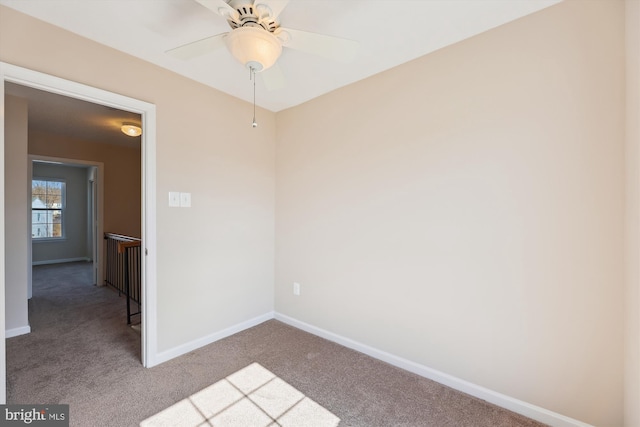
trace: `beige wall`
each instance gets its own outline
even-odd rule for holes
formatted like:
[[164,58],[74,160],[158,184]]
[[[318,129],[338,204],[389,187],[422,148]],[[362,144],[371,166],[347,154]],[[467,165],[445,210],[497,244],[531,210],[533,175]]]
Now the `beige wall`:
[[104,163],[104,231],[139,237],[141,236],[141,156],[140,149],[74,139],[60,135],[49,134],[36,131],[31,131],[29,138],[29,154]]
[[[622,425],[624,148],[623,1],[566,2],[282,113],[277,115],[259,110],[260,128],[246,127],[250,105],[118,52],[0,6],[0,60],[154,103],[157,107],[158,349],[165,352],[273,309],[274,210],[277,214],[276,310],[341,335],[553,411],[597,425]],[[637,389],[633,377],[627,383],[627,425],[637,425]],[[191,191],[192,209],[168,208],[167,191]],[[628,308],[627,343],[636,343],[637,307]],[[627,346],[627,375],[637,373],[636,347]],[[302,296],[291,296],[291,282],[302,283]],[[627,256],[638,246],[632,236],[627,242]],[[638,292],[632,275],[627,276],[628,291]],[[627,137],[627,150],[637,150],[637,144]],[[627,215],[638,210],[636,204],[627,204]],[[637,226],[630,220],[627,234]]]
[[5,186],[4,190],[5,206],[5,248],[6,260],[4,273],[5,277],[5,325],[6,331],[18,331],[27,332],[28,324],[27,299],[27,280],[29,267],[27,260],[28,229],[27,225],[29,200],[28,195],[29,182],[27,154],[27,141],[28,135],[27,128],[28,106],[24,100],[10,96],[5,96],[5,135],[4,160]]
[[[274,165],[275,115],[259,109],[260,126],[256,130],[247,125],[253,108],[247,103],[127,55],[0,6],[0,60],[20,66],[103,89],[155,104],[157,121],[156,168],[157,274],[158,352],[164,352],[217,333],[239,323],[270,312],[273,308],[274,232]],[[168,191],[192,192],[192,208],[168,208]]]
[[[619,1],[568,1],[278,114],[278,131],[276,181],[276,311],[356,341],[564,415],[601,426],[622,425],[624,144],[624,3]],[[292,296],[292,282],[301,283],[302,296]]]
[[640,283],[640,207],[639,203],[640,189],[640,113],[640,3],[636,0],[626,0],[626,57],[627,61],[626,76],[626,105],[627,109],[626,122],[626,206],[626,288],[625,301],[626,305],[625,352],[625,427],[640,427]]

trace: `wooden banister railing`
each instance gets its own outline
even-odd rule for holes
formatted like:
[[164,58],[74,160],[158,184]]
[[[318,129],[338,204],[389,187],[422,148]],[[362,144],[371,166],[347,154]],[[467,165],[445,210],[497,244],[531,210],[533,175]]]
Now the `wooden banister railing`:
[[[131,325],[131,318],[136,315],[140,314],[141,302],[141,239],[124,235],[112,233],[105,233],[104,237],[107,242],[106,259],[106,283],[118,290],[120,296],[124,294],[126,298],[127,312],[127,323]],[[138,305],[138,311],[134,313],[131,312],[131,303],[132,301]]]

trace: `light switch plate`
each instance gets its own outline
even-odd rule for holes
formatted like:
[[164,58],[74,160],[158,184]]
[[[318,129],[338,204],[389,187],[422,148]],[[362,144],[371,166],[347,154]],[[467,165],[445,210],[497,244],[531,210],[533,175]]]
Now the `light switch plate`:
[[180,207],[191,207],[191,193],[180,193],[180,201],[179,203]]
[[169,192],[169,206],[172,207],[179,207],[180,205],[180,193],[178,192]]

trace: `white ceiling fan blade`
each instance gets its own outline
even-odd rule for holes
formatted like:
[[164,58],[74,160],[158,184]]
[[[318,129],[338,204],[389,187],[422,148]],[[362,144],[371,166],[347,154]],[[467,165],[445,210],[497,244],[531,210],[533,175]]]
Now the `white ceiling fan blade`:
[[168,50],[165,52],[171,56],[179,59],[186,60],[194,58],[210,52],[225,46],[224,38],[229,33],[224,33],[209,37],[193,42]]
[[285,7],[286,7],[290,0],[255,0],[254,7],[260,12],[262,12],[262,6],[266,6],[269,10],[269,14],[272,18],[276,19],[280,14]]
[[194,0],[208,9],[226,18],[237,18],[237,11],[223,0]]
[[280,66],[277,63],[269,68],[259,73],[262,76],[263,82],[267,90],[272,91],[281,89],[285,87],[286,83],[285,76]]
[[343,62],[350,62],[355,58],[359,45],[356,41],[325,35],[290,29],[281,27],[276,31],[276,35],[283,41],[283,46],[293,49],[303,51],[328,59]]

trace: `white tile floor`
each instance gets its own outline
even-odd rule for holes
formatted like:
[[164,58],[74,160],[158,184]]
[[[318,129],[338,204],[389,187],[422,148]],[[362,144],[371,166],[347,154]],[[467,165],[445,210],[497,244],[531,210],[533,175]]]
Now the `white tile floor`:
[[339,418],[257,363],[253,363],[222,380],[196,393],[140,423],[140,427],[163,427],[167,426],[194,427],[207,426],[226,427],[335,427],[341,422]]

